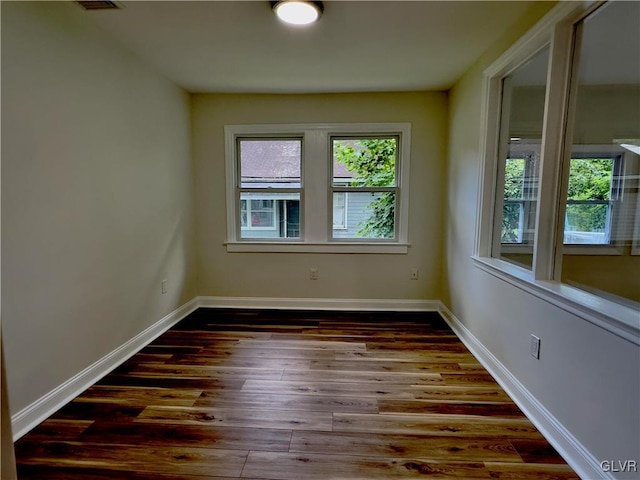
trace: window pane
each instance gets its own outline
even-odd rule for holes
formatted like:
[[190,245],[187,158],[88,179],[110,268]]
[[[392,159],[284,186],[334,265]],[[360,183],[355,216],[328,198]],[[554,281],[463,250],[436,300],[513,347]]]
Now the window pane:
[[640,14],[640,2],[609,2],[597,9],[578,25],[577,71],[573,74],[575,110],[572,115],[572,137],[567,140],[573,145],[568,178],[563,179],[568,191],[565,220],[561,281],[593,293],[623,302],[633,301],[640,302],[640,261],[639,238],[640,206],[638,191],[640,139],[640,33],[638,29]]
[[[395,193],[389,192],[360,192],[354,193],[350,192],[346,197],[345,210],[346,228],[333,227],[333,238],[379,238],[390,239],[395,238]],[[343,193],[334,193],[334,206],[337,199]]]
[[570,163],[569,185],[567,198],[570,200],[610,200],[613,176],[614,159],[573,158]]
[[396,186],[397,137],[388,138],[365,138],[333,139],[333,186],[368,187],[392,187]]
[[343,230],[347,228],[346,204],[346,200],[347,192],[340,192],[338,193],[334,193],[333,198],[333,229],[338,230],[342,229]]
[[[494,236],[492,256],[531,268],[533,261],[533,246],[536,230],[536,214],[540,165],[540,146],[542,135],[547,72],[549,55],[549,48],[545,47],[524,64],[502,80],[501,118],[499,148],[499,159],[496,206],[494,213]],[[520,246],[516,250],[512,249],[516,245]]]
[[608,220],[609,214],[609,204],[569,203],[566,208],[564,238],[564,244],[609,244]]
[[524,221],[524,204],[519,201],[505,201],[503,208],[502,237],[502,243],[507,243],[518,244],[522,243],[523,219]]
[[575,158],[570,160],[570,167],[567,204],[565,217],[564,238],[564,244],[608,244],[610,240],[610,233],[612,205],[609,201],[612,199],[614,159],[610,158],[601,159],[585,158]]
[[239,146],[241,188],[300,188],[301,162],[301,140],[281,139],[239,139]]
[[524,208],[524,200],[523,196],[524,192],[525,167],[526,161],[524,158],[507,158],[505,162],[504,198],[502,228],[502,232],[501,239],[502,243],[522,243],[523,234]]
[[300,238],[300,193],[262,193],[242,192],[240,202],[241,238],[263,239],[276,238]]

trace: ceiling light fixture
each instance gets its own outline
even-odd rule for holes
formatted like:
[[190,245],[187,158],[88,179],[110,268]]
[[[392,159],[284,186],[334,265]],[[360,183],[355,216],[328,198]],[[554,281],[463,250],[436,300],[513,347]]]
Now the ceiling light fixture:
[[281,20],[287,23],[295,25],[307,25],[316,22],[320,17],[324,9],[322,2],[318,1],[292,0],[271,1],[272,9]]

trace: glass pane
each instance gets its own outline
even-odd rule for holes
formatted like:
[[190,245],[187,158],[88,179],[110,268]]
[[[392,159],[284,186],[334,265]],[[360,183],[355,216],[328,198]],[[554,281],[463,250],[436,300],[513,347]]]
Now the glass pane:
[[241,185],[242,188],[300,188],[301,182],[301,140],[281,139],[239,139],[239,150]]
[[241,238],[265,239],[300,238],[300,193],[263,193],[241,192],[240,209]]
[[564,244],[609,244],[609,237],[608,221],[610,207],[609,204],[569,203],[566,208],[564,238]]
[[333,229],[347,229],[346,206],[346,200],[347,192],[340,192],[334,193],[333,200]]
[[609,2],[600,7],[578,25],[579,48],[575,56],[578,62],[574,88],[573,137],[567,140],[573,144],[568,178],[564,178],[568,192],[565,220],[561,280],[578,288],[625,303],[640,302],[640,226],[640,203],[638,194],[640,166],[640,32],[637,25],[640,14],[640,2]]
[[568,194],[567,199],[572,200],[610,200],[613,177],[614,158],[601,159],[585,158],[573,158],[570,162],[570,168]]
[[526,162],[525,158],[506,158],[505,165],[504,198],[501,243],[522,243],[523,233],[524,209],[524,200],[523,196],[524,192],[525,166]]
[[[350,193],[346,196],[345,209],[345,215],[346,227],[335,226],[337,220],[334,212],[334,219],[333,238],[376,238],[391,239],[395,237],[394,231],[395,213],[395,193],[389,192],[360,192]],[[338,202],[342,192],[336,192],[334,196],[334,205]]]
[[254,228],[258,227],[263,228],[271,228],[275,226],[275,221],[274,200],[251,200],[250,204],[250,208],[248,212],[248,217],[250,220],[250,226]]
[[568,190],[568,198],[565,217],[564,238],[564,244],[606,244],[610,243],[611,206],[610,201],[612,197],[613,181],[613,175],[615,159],[609,158],[575,158],[570,160],[570,168]]
[[502,243],[518,244],[522,243],[522,238],[524,215],[524,203],[517,201],[505,201],[503,208],[502,235],[501,239]]
[[492,256],[531,268],[533,260],[533,246],[536,230],[536,214],[540,165],[540,146],[542,135],[547,72],[549,56],[549,48],[545,47],[524,64],[502,80],[502,90],[499,158],[496,208],[494,212],[495,228]]
[[397,138],[392,136],[387,138],[365,138],[333,139],[333,186],[370,187],[392,187],[396,185]]

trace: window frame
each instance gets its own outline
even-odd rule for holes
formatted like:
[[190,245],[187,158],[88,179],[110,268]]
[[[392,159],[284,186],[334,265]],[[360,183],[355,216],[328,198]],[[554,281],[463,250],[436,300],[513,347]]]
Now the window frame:
[[[225,140],[227,237],[224,243],[228,252],[331,253],[367,253],[408,254],[409,185],[411,130],[411,124],[407,122],[393,123],[283,124],[245,125],[228,125],[224,126]],[[396,224],[395,239],[374,239],[358,238],[352,239],[332,238],[333,211],[332,198],[332,160],[331,137],[367,137],[398,136],[397,173]],[[302,155],[300,197],[300,238],[242,238],[240,230],[239,163],[237,154],[239,138],[263,138],[302,139]]]
[[[588,203],[594,204],[599,203],[609,205],[611,235],[615,237],[607,243],[599,244],[574,244],[562,242],[563,255],[589,255],[593,256],[610,255],[622,255],[622,247],[615,234],[620,228],[618,221],[620,215],[618,201],[626,187],[625,182],[618,177],[625,177],[636,174],[628,157],[628,152],[618,145],[582,144],[572,146],[570,160],[582,158],[586,159],[595,158],[608,158],[614,161],[612,187],[615,191],[610,201],[593,201]],[[495,237],[492,249],[493,258],[499,258],[494,255],[496,251],[509,254],[530,254],[534,251],[533,242],[507,243],[501,242],[497,247]],[[526,143],[518,146],[517,150],[521,153],[523,158],[529,156],[540,155],[541,143]],[[575,202],[567,199],[564,206],[574,203],[587,203],[588,201]],[[525,223],[530,220],[526,216],[521,222]],[[496,183],[496,194],[500,193]],[[493,231],[501,226],[496,224]]]
[[608,205],[607,219],[610,236],[613,236],[608,243],[598,244],[580,244],[562,243],[564,255],[622,255],[622,247],[616,233],[620,228],[618,221],[620,217],[619,203],[624,187],[624,176],[620,173],[625,171],[627,167],[626,155],[622,148],[614,145],[573,145],[571,154],[568,160],[569,166],[574,159],[586,159],[605,158],[613,160],[613,166],[611,186],[611,198],[607,201],[592,200],[588,201],[576,201],[565,199],[565,208],[571,204],[603,204]]
[[[241,213],[242,193],[262,195],[276,194],[291,195],[299,195],[299,201],[302,207],[303,201],[304,173],[304,140],[301,136],[297,135],[290,136],[286,135],[236,135],[234,139],[235,144],[234,155],[235,155],[234,162],[235,173],[233,190],[235,191],[236,219],[235,217],[236,238],[246,241],[272,241],[267,237],[243,237],[243,230],[249,232],[262,232],[278,231],[279,227],[278,223],[277,198],[270,199],[266,198],[259,198],[259,200],[272,200],[273,221],[271,226],[267,227],[254,227],[250,225],[249,218],[247,218],[247,226],[242,227]],[[247,187],[242,185],[242,177],[240,156],[241,152],[240,146],[242,141],[258,141],[260,140],[273,140],[296,141],[300,141],[300,185],[296,187]],[[286,237],[274,237],[274,240],[286,242],[297,240],[297,238],[291,238]],[[247,212],[251,210],[250,206],[248,203]],[[246,201],[250,202],[249,197]]]
[[[339,193],[345,193],[345,199],[349,193],[353,194],[364,193],[393,193],[395,197],[395,212],[397,212],[400,193],[399,183],[398,179],[400,170],[401,146],[401,138],[399,134],[384,135],[386,134],[366,135],[329,135],[331,158],[330,163],[329,194],[331,206],[331,210],[333,213],[333,204],[334,194]],[[396,139],[396,154],[395,177],[394,186],[380,187],[354,186],[337,184],[334,180],[333,143],[336,140],[359,140],[382,139],[392,139]],[[397,238],[398,226],[398,214],[394,215],[394,232],[395,234],[393,238],[368,238],[363,240],[374,242],[393,242]],[[351,237],[333,237],[333,222],[331,222],[330,229],[328,236],[331,241],[358,242],[364,239]],[[347,205],[345,202],[345,220],[347,216]],[[344,230],[348,230],[348,226],[345,221],[345,226]]]
[[[524,193],[525,188],[531,188],[525,186],[527,176],[523,176],[523,197],[519,202],[512,201],[511,203],[521,203],[522,217],[519,222],[522,226],[521,231],[522,242],[512,243],[502,242],[502,229],[503,217],[498,217],[493,211],[493,232],[500,232],[500,235],[494,235],[491,252],[495,259],[499,253],[532,253],[535,236],[530,233],[525,234],[526,226],[532,224],[532,216],[535,225],[535,219],[536,213],[530,204],[538,201],[537,191],[539,187],[535,187],[536,191],[535,200],[527,199]],[[522,158],[525,162],[523,174],[532,170],[531,164],[536,157],[540,158],[540,143],[524,143],[512,146],[519,153],[512,158],[510,157],[506,160]],[[502,198],[504,189],[505,177],[504,172],[497,172],[496,176],[495,197],[494,209],[502,208],[504,213],[504,199]],[[496,168],[503,169],[501,162],[496,161]],[[501,188],[498,188],[498,178],[502,179],[502,183]]]
[[[640,322],[637,309],[626,302],[613,301],[608,294],[599,295],[560,282],[563,250],[563,218],[568,187],[561,185],[561,179],[568,176],[568,162],[562,160],[571,157],[572,141],[564,142],[571,127],[569,121],[574,99],[571,79],[574,56],[574,34],[576,25],[605,2],[585,2],[562,2],[555,7],[535,26],[485,70],[482,96],[480,150],[482,155],[475,244],[472,259],[478,268],[566,311],[570,312],[635,344],[640,346]],[[537,213],[537,228],[533,248],[533,264],[531,270],[492,256],[495,224],[494,213],[498,177],[497,173],[501,109],[502,79],[548,45],[550,50],[541,151],[541,165]]]

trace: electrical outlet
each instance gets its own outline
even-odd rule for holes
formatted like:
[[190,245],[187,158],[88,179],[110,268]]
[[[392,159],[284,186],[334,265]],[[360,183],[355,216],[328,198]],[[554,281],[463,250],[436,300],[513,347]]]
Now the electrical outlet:
[[540,338],[534,335],[531,335],[530,353],[534,358],[539,359],[540,357]]
[[161,290],[162,294],[166,294],[167,292],[167,280],[165,279],[161,281]]
[[318,278],[318,269],[316,268],[311,268],[310,271],[310,279],[313,280],[317,280]]
[[410,279],[413,280],[418,280],[419,276],[419,272],[418,268],[411,268],[410,275]]

